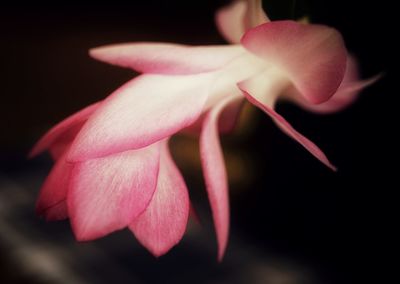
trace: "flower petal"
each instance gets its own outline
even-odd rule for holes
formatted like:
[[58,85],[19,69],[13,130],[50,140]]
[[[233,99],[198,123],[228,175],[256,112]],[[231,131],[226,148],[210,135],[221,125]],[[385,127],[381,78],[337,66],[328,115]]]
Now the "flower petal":
[[239,43],[241,38],[246,31],[248,29],[269,21],[268,17],[267,17],[262,8],[262,1],[258,0],[252,1],[247,1],[237,0],[226,6],[218,10],[216,14],[215,20],[219,31],[228,42],[233,43]]
[[246,32],[241,41],[244,47],[270,64],[288,76],[298,90],[306,99],[315,104],[325,102],[335,93],[343,79],[345,70],[347,53],[341,35],[335,29],[320,25],[311,25],[303,24],[292,21],[276,21],[260,25]]
[[214,77],[209,74],[202,74],[198,75],[176,76],[148,75],[143,75],[127,83],[107,99],[102,106],[86,123],[72,144],[68,159],[72,161],[82,161],[93,158],[100,157],[132,149],[137,149],[151,144],[157,141],[170,136],[185,127],[193,123],[200,115],[208,95],[208,89]]
[[67,204],[65,200],[63,201],[61,201],[55,205],[46,209],[43,213],[43,214],[47,221],[57,221],[64,220],[68,218]]
[[152,199],[149,205],[144,212],[131,223],[129,227],[141,244],[147,248],[151,253],[157,257],[166,253],[175,245],[180,241],[184,234],[188,220],[189,212],[189,198],[186,186],[183,178],[179,170],[175,164],[169,152],[167,141],[165,139],[162,143],[160,157],[160,167],[156,190]]
[[244,17],[247,9],[247,4],[243,1],[234,1],[229,5],[224,7],[218,10],[215,18],[218,30],[228,42],[233,43],[239,43],[241,38],[245,31]]
[[52,211],[59,210],[53,207],[55,207],[66,200],[69,185],[73,164],[67,163],[65,159],[65,155],[63,155],[55,164],[50,172],[43,185],[40,191],[38,199],[36,205],[36,213],[46,217],[46,219],[54,219],[48,216],[54,215]]
[[71,175],[71,182],[67,200],[68,210],[75,235],[78,240],[89,240],[104,236],[112,232],[123,228],[129,225],[131,221],[144,211],[148,205],[153,195],[156,186],[159,164],[159,145],[157,143],[139,150],[133,150],[102,158],[90,160],[76,164]]
[[363,89],[376,82],[382,75],[377,75],[369,79],[363,80],[359,80],[359,75],[357,63],[353,57],[349,56],[347,62],[346,70],[344,78],[340,86],[334,95],[327,101],[323,103],[316,105],[310,103],[301,96],[295,90],[289,94],[289,100],[295,101],[299,105],[303,108],[309,111],[323,114],[327,114],[339,111],[345,108],[351,104],[357,99],[359,92]]
[[246,90],[242,89],[243,93],[249,102],[253,104],[262,110],[271,117],[274,121],[287,135],[291,137],[298,142],[325,165],[335,171],[336,171],[336,167],[333,165],[331,163],[323,152],[314,143],[297,131],[280,115],[274,111],[272,107],[259,101],[249,93]]
[[218,259],[222,260],[227,245],[229,230],[229,207],[228,184],[227,175],[224,163],[223,155],[219,140],[218,129],[218,118],[225,106],[232,102],[232,100],[237,100],[237,97],[228,97],[223,100],[208,112],[205,117],[203,124],[203,128],[200,137],[200,149],[201,161],[209,200],[214,221],[218,244]]
[[290,81],[280,72],[273,68],[267,68],[255,75],[250,77],[247,79],[238,83],[237,82],[237,87],[243,92],[250,94],[254,99],[258,101],[264,105],[267,105],[272,108],[280,95],[284,93],[288,89],[290,85]]
[[[31,151],[29,155],[30,158],[34,157],[41,153],[47,149],[57,141],[67,141],[71,140],[71,137],[74,137],[85,122],[92,113],[96,111],[99,107],[101,102],[97,102],[79,111],[65,119],[56,125],[52,128],[39,140]],[[60,152],[63,152],[55,149],[55,155],[59,156]]]
[[235,47],[231,46],[188,46],[176,44],[162,43],[125,43],[95,48],[90,50],[90,55],[94,58],[101,61],[122,67],[131,68],[139,72],[143,73],[179,75],[188,74],[194,74],[212,71],[220,68],[237,56],[241,54],[242,50],[239,46]]

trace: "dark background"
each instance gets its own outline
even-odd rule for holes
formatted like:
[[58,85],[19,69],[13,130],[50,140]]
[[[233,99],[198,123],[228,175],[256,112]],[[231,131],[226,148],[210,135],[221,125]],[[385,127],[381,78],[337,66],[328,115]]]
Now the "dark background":
[[[293,13],[290,1],[264,1],[264,8],[272,19],[297,18],[307,12],[313,22],[331,25],[342,32],[348,48],[359,59],[364,79],[384,71],[385,75],[379,82],[365,90],[355,104],[343,112],[326,116],[313,115],[290,105],[279,105],[278,109],[295,127],[320,146],[340,170],[336,173],[331,172],[278,130],[267,116],[256,110],[252,123],[241,135],[223,140],[228,164],[239,163],[240,175],[231,169],[231,190],[232,227],[230,244],[224,261],[218,265],[215,259],[216,251],[210,215],[199,174],[183,168],[194,202],[203,220],[203,228],[194,225],[182,243],[165,256],[156,260],[137,244],[128,232],[121,232],[89,244],[79,244],[74,241],[67,222],[47,223],[34,215],[34,199],[51,165],[49,157],[44,156],[29,162],[25,157],[33,144],[49,127],[85,105],[103,98],[134,75],[131,71],[110,66],[90,59],[86,53],[89,48],[105,44],[134,41],[159,41],[192,44],[224,44],[214,25],[213,16],[215,10],[228,1],[150,1],[137,3],[109,2],[36,4],[0,4],[1,102],[0,121],[0,283],[103,283],[127,281],[131,283],[293,283],[364,283],[368,280],[379,283],[390,273],[389,257],[393,248],[390,240],[394,211],[394,191],[397,187],[393,132],[397,131],[395,101],[398,91],[394,84],[396,75],[391,68],[397,58],[394,45],[395,19],[388,1],[298,1]],[[187,157],[176,152],[179,166],[185,167]]]

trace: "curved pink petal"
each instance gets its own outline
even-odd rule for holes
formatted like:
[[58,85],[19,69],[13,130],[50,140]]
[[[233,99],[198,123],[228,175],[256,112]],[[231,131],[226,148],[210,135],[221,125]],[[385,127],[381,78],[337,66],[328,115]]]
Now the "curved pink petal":
[[222,67],[234,58],[241,54],[243,51],[239,46],[235,47],[231,46],[188,46],[176,44],[162,43],[125,43],[95,48],[90,50],[90,55],[94,58],[101,61],[122,67],[131,68],[139,72],[143,73],[179,75],[180,74],[194,74],[212,71]]
[[54,219],[48,216],[53,215],[53,212],[61,208],[56,208],[58,205],[66,200],[71,174],[73,168],[73,164],[67,163],[65,159],[65,155],[63,155],[55,164],[46,179],[40,191],[38,199],[36,205],[36,211],[38,215],[44,216],[48,219]]
[[357,99],[359,92],[363,89],[376,82],[382,75],[378,75],[366,80],[359,80],[359,75],[357,63],[353,57],[349,56],[347,62],[346,70],[344,78],[340,86],[334,95],[327,101],[323,103],[316,105],[310,103],[295,91],[290,95],[289,99],[293,100],[303,108],[309,111],[323,114],[327,114],[339,111],[345,108],[351,104]]
[[335,93],[343,79],[346,66],[346,62],[347,52],[341,35],[335,29],[320,25],[313,25],[303,24],[292,21],[276,21],[260,25],[246,32],[241,41],[244,47],[270,64],[276,69],[287,76],[298,90],[306,99],[315,104],[325,102]]
[[145,210],[149,203],[152,197],[156,186],[159,164],[159,145],[157,143],[139,150],[133,150],[102,158],[90,160],[76,164],[72,172],[70,186],[67,197],[68,212],[71,220],[71,224],[77,240],[89,240],[104,236],[114,231],[124,228],[135,218]]
[[141,76],[127,83],[107,99],[96,113],[92,115],[77,136],[73,143],[69,152],[68,159],[72,161],[82,161],[93,158],[100,157],[132,149],[136,149],[146,146],[171,135],[194,122],[200,115],[208,96],[208,89],[214,76],[210,74],[201,74],[197,75],[177,76],[145,75]]
[[239,43],[241,38],[246,31],[248,29],[269,21],[268,17],[267,17],[262,8],[262,0],[248,1],[237,0],[226,6],[218,10],[215,16],[215,20],[219,31],[226,40],[231,43]]
[[218,259],[222,260],[224,254],[227,246],[229,230],[229,207],[228,184],[227,175],[224,163],[223,155],[219,140],[218,129],[218,119],[220,114],[226,105],[238,98],[236,97],[228,97],[223,100],[208,112],[205,117],[203,124],[203,128],[200,137],[200,149],[201,161],[209,200],[212,212],[218,243]]
[[297,131],[280,115],[273,110],[270,106],[259,101],[244,89],[242,89],[243,93],[248,100],[248,101],[262,110],[271,117],[274,121],[287,135],[291,137],[299,143],[324,164],[332,170],[336,171],[336,167],[333,165],[331,163],[323,152],[314,143]]
[[179,170],[175,164],[169,152],[167,141],[162,142],[160,157],[160,168],[158,176],[157,187],[153,197],[149,205],[144,212],[131,223],[129,227],[141,244],[147,248],[151,253],[157,257],[166,253],[181,240],[185,232],[189,214],[189,198],[186,186],[183,178]]
[[[29,155],[31,158],[41,153],[46,150],[58,140],[65,141],[71,142],[73,138],[77,133],[88,118],[89,116],[99,108],[101,102],[97,102],[79,111],[65,119],[56,125],[52,128],[39,140],[31,151]],[[55,149],[55,155],[58,156],[62,150]]]

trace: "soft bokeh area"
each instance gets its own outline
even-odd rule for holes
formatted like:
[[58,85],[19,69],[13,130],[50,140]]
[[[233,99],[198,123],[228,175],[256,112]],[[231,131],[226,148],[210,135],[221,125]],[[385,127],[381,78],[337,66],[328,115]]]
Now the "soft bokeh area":
[[277,108],[294,126],[320,146],[340,170],[336,173],[332,172],[279,130],[267,116],[247,105],[244,117],[235,133],[222,139],[230,183],[231,213],[231,232],[227,252],[222,263],[218,263],[215,236],[200,168],[196,138],[175,137],[171,144],[173,154],[185,177],[194,206],[198,212],[200,222],[190,222],[184,239],[170,253],[157,259],[139,245],[132,234],[125,230],[89,243],[76,243],[67,221],[48,222],[36,216],[34,210],[36,196],[51,166],[51,158],[46,155],[27,161],[27,153],[44,132],[63,118],[89,104],[105,97],[135,74],[130,70],[115,67],[95,61],[88,56],[88,48],[112,43],[136,41],[153,41],[192,44],[224,44],[213,23],[214,11],[229,1],[146,1],[96,3],[11,4],[0,7],[1,60],[0,149],[0,283],[261,283],[276,284],[365,283],[365,279],[378,279],[374,283],[382,283],[380,268],[386,268],[382,252],[390,248],[388,240],[389,217],[392,213],[392,186],[390,182],[394,168],[389,165],[394,158],[392,132],[395,113],[392,108],[397,91],[390,68],[394,55],[389,38],[391,23],[389,1],[374,1],[352,6],[346,1],[299,1],[293,11],[291,1],[264,1],[264,8],[272,19],[301,18],[306,12],[313,22],[330,25],[342,32],[348,48],[359,59],[364,79],[384,71],[385,77],[364,91],[354,105],[340,113],[323,116],[307,113],[293,105],[283,104]]

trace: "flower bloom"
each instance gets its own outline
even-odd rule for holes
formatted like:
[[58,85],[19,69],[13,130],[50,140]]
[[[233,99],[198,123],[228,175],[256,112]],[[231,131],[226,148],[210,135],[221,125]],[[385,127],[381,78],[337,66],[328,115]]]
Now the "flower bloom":
[[168,150],[168,138],[181,130],[200,131],[200,152],[203,171],[215,226],[218,244],[218,258],[222,258],[227,244],[229,225],[229,209],[227,177],[218,133],[231,131],[245,99],[268,114],[284,132],[297,141],[313,155],[331,169],[335,169],[325,155],[315,144],[295,130],[283,117],[273,110],[278,99],[291,101],[310,111],[324,113],[338,111],[352,102],[359,90],[376,80],[359,81],[355,61],[348,55],[341,36],[335,29],[320,25],[303,24],[292,21],[270,21],[261,8],[260,1],[237,1],[217,12],[216,20],[221,33],[232,44],[217,46],[188,46],[164,43],[143,43],[121,44],[97,48],[90,51],[92,57],[108,63],[133,69],[143,74],[126,83],[105,99],[74,114],[55,126],[39,141],[31,152],[32,157],[48,149],[56,163],[43,184],[37,204],[37,212],[52,221],[69,218],[77,240],[91,240],[128,227],[145,247],[156,256],[164,254],[181,239],[185,231],[190,209],[188,192],[185,183]]

